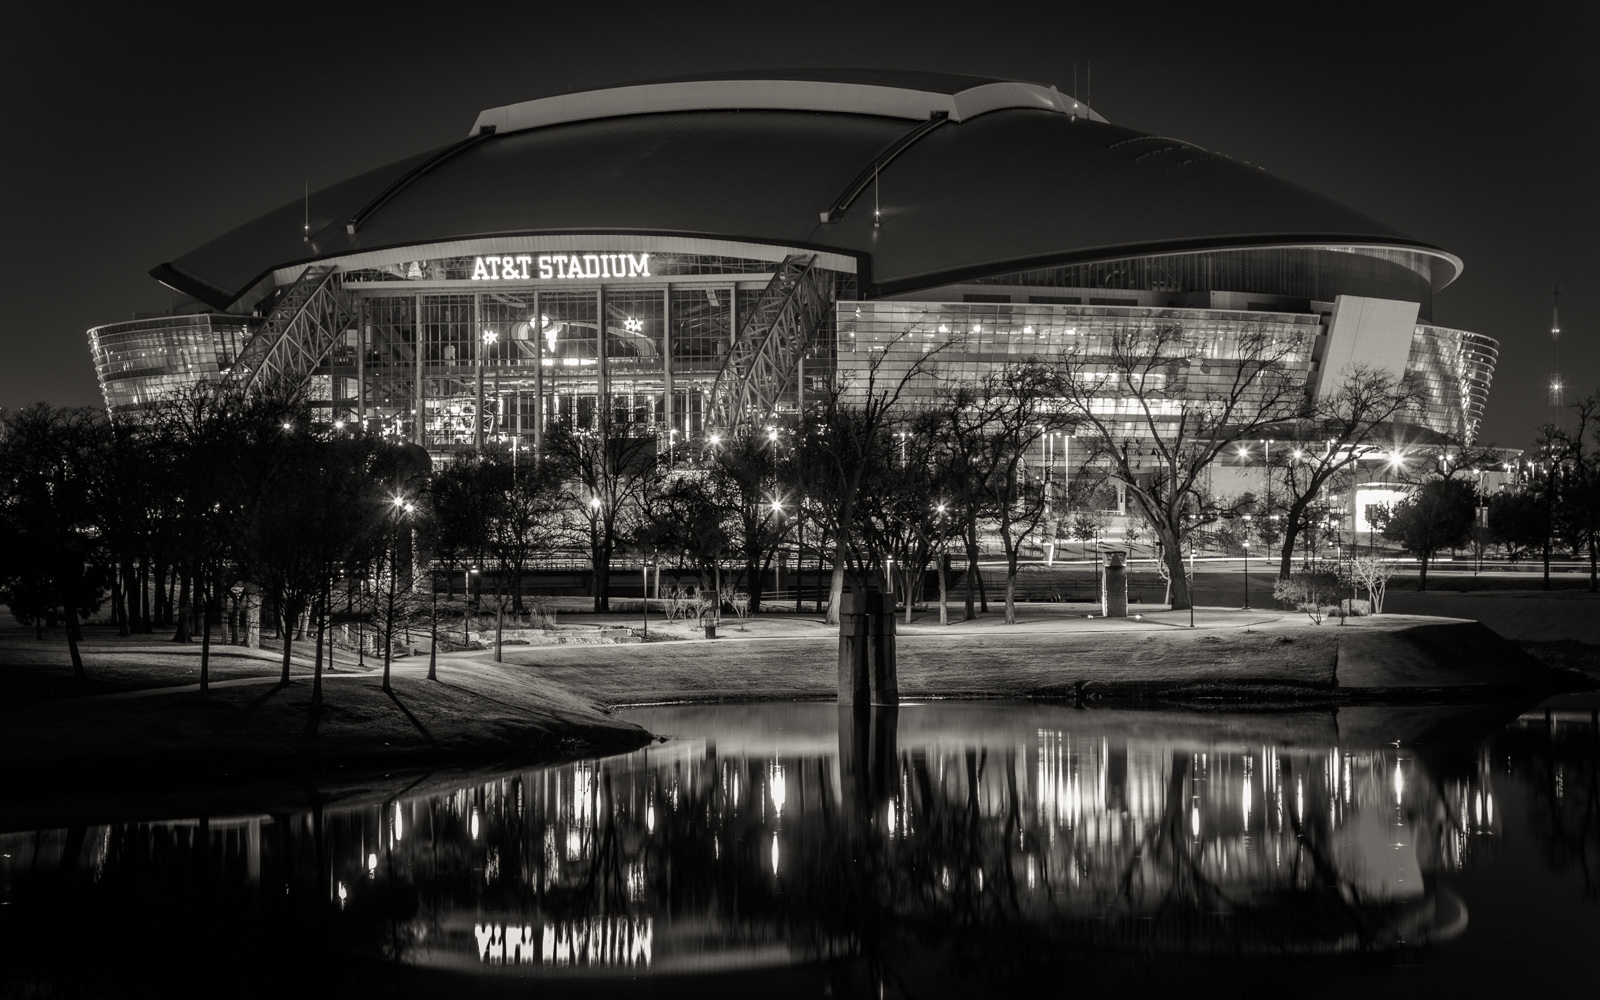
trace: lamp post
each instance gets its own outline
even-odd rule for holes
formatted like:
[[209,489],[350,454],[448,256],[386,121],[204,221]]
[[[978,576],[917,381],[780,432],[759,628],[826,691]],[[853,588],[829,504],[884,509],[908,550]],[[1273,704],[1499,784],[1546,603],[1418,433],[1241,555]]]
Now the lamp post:
[[648,615],[649,583],[650,571],[655,559],[654,554],[646,557],[642,560],[642,593],[643,637],[648,641]]

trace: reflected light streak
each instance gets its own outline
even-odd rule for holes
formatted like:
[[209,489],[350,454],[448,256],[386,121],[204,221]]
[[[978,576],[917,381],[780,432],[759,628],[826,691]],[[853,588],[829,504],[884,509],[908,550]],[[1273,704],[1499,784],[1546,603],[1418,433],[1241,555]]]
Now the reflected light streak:
[[786,772],[783,766],[774,761],[769,767],[769,778],[770,794],[777,815],[781,816],[786,799]]

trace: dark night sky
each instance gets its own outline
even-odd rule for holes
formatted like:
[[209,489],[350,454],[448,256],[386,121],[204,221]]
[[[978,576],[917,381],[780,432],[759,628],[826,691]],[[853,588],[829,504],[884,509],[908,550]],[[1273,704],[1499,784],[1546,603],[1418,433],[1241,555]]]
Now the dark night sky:
[[1074,63],[1093,62],[1094,107],[1115,123],[1225,151],[1357,208],[1464,258],[1466,274],[1436,300],[1435,321],[1494,335],[1503,345],[1482,439],[1521,447],[1547,414],[1549,285],[1563,285],[1561,372],[1580,394],[1600,385],[1600,305],[1596,305],[1600,76],[1595,57],[1600,4],[1532,1],[1491,7],[1402,3],[968,4],[949,12],[930,4],[495,3],[348,5],[195,6],[26,4],[8,13],[2,45],[5,213],[0,403],[99,404],[84,333],[89,326],[166,308],[171,297],[146,270],[312,188],[465,135],[480,109],[538,96],[696,70],[807,66],[926,69],[1021,79],[1072,89]]

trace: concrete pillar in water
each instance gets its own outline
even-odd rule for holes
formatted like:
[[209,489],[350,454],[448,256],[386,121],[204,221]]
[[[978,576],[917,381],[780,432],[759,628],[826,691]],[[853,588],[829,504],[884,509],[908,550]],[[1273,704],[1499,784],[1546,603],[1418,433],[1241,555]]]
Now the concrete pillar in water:
[[1126,552],[1119,550],[1107,550],[1105,554],[1106,560],[1102,588],[1102,614],[1108,618],[1127,618],[1127,569],[1124,563]]
[[840,634],[838,654],[838,704],[858,706],[894,706],[898,704],[898,689],[896,659],[896,625],[892,600],[886,599],[881,577],[875,573],[869,576],[864,587],[859,580],[851,581],[842,595],[840,614]]
[[867,835],[872,818],[884,816],[883,805],[893,798],[898,787],[897,706],[841,705],[838,709],[839,768],[842,785],[842,803],[848,831],[853,835]]

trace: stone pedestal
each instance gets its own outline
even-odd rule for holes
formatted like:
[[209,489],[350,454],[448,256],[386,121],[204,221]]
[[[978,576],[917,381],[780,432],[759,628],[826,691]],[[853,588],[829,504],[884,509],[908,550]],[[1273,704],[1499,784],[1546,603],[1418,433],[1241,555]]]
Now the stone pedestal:
[[1105,554],[1106,561],[1102,586],[1102,615],[1108,618],[1127,618],[1127,569],[1124,562],[1127,553],[1119,550],[1107,550]]
[[896,663],[896,625],[892,599],[886,599],[880,580],[875,574],[862,589],[858,583],[847,587],[841,599],[838,657],[838,704],[857,706],[894,706],[898,704],[898,689]]

